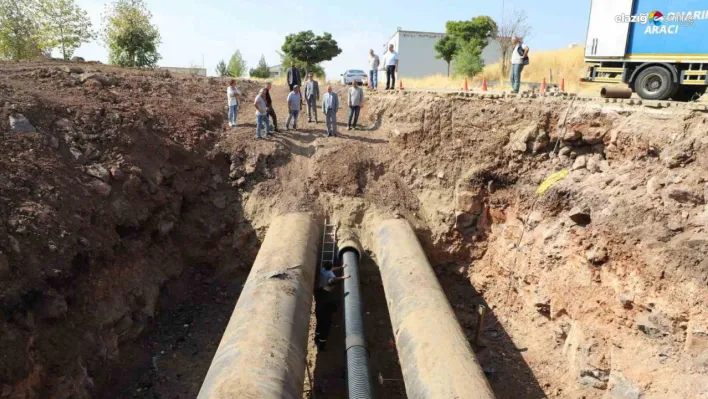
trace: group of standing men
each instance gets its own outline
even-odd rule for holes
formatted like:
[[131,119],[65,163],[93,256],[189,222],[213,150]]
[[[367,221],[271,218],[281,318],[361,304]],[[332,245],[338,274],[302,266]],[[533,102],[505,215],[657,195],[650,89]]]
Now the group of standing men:
[[[312,73],[307,73],[307,79],[304,85],[304,100],[300,90],[302,84],[299,71],[292,63],[287,72],[287,81],[290,91],[286,99],[288,110],[288,117],[286,121],[286,130],[290,130],[291,122],[293,129],[297,129],[299,115],[304,101],[307,105],[308,124],[312,122],[314,116],[314,123],[319,123],[318,119],[317,104],[320,99],[319,85]],[[256,110],[256,139],[261,139],[274,133],[280,133],[277,124],[277,116],[274,109],[271,95],[272,83],[267,83],[265,87],[260,90],[253,103]],[[337,113],[340,107],[339,96],[333,91],[332,86],[328,85],[321,102],[322,112],[325,118],[326,132],[325,137],[337,137]],[[347,130],[356,129],[361,108],[364,102],[364,93],[361,87],[355,82],[349,90],[348,95],[349,116]],[[227,96],[229,108],[229,127],[236,127],[239,103],[238,96],[240,92],[235,86],[236,80],[232,79],[227,90]],[[272,127],[269,118],[273,121]]]
[[375,54],[374,50],[370,48],[369,55],[369,87],[372,89],[378,89],[378,72],[381,66],[383,66],[382,70],[385,70],[386,74],[386,90],[392,90],[395,88],[396,74],[398,71],[398,52],[394,51],[394,45],[389,43],[388,50],[384,55],[383,64],[380,61],[379,56]]

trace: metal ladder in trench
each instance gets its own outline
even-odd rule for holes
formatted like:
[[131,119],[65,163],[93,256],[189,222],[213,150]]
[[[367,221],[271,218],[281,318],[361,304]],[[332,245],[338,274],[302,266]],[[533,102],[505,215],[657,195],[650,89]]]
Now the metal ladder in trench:
[[[337,237],[337,225],[336,221],[332,224],[330,224],[328,219],[325,219],[324,223],[322,243],[322,252],[321,256],[320,267],[324,267],[324,265],[328,263],[334,266],[337,254],[336,255]],[[309,363],[305,360],[310,387],[309,398],[311,399],[315,399],[315,390],[314,381],[310,372]]]
[[327,262],[333,266],[335,265],[336,256],[337,236],[337,227],[336,220],[333,224],[329,224],[328,219],[325,219],[323,232],[322,251],[321,260],[320,264],[322,268]]

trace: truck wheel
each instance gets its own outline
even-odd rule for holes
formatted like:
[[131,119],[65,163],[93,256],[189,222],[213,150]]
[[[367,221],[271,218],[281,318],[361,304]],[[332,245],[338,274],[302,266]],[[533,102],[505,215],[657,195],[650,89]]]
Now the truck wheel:
[[652,66],[640,72],[634,83],[635,90],[641,98],[651,100],[665,100],[669,98],[673,95],[677,85],[672,80],[671,73],[665,68],[658,66]]
[[706,92],[706,87],[680,87],[676,94],[672,96],[672,100],[679,101],[683,101],[685,102],[697,100],[699,98]]

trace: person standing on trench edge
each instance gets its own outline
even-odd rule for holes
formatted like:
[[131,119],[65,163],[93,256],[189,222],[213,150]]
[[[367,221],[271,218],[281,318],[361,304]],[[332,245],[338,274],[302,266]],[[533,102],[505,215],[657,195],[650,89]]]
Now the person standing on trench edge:
[[236,87],[236,80],[231,78],[229,85],[227,89],[227,97],[229,110],[228,111],[229,127],[236,127],[237,121],[238,112],[239,104],[239,100],[237,96],[241,94],[239,90]]
[[265,97],[266,95],[266,89],[262,88],[259,92],[254,101],[254,106],[256,110],[256,139],[259,140],[263,138],[263,135],[261,135],[261,129],[265,128],[264,135],[270,135],[269,130],[269,125],[267,113],[267,109]]
[[528,55],[529,51],[529,47],[521,41],[520,37],[512,37],[512,44],[514,48],[511,55],[511,63],[510,80],[513,94],[517,94],[520,89],[522,71],[526,65],[529,65],[529,59]]
[[288,94],[287,99],[288,108],[289,114],[286,123],[285,127],[286,131],[290,130],[290,124],[292,120],[293,125],[293,129],[297,130],[297,122],[299,114],[301,108],[302,100],[299,87],[298,85],[294,85],[292,91]]
[[358,82],[353,80],[352,86],[349,90],[348,96],[349,114],[347,128],[347,130],[356,129],[361,107],[363,106],[364,97],[364,93],[362,88],[358,86]]
[[301,77],[299,69],[295,66],[294,62],[291,62],[291,66],[287,70],[287,81],[290,91],[292,91],[294,86],[297,85],[301,85]]
[[322,105],[322,111],[325,116],[326,133],[325,137],[331,137],[329,136],[337,137],[337,123],[336,118],[339,107],[339,100],[337,94],[332,90],[332,86],[328,84],[327,91],[323,96]]
[[272,103],[272,99],[270,95],[270,91],[272,87],[272,83],[268,82],[265,89],[266,93],[267,116],[271,117],[273,122],[270,126],[270,131],[275,131],[273,132],[279,133],[280,131],[277,126],[277,117],[274,109]]
[[339,307],[339,295],[335,291],[337,283],[351,277],[350,275],[345,275],[341,277],[337,277],[333,272],[346,268],[347,264],[341,267],[333,267],[330,263],[320,267],[319,282],[318,288],[315,292],[315,307],[316,319],[315,342],[320,352],[326,350],[326,341],[329,335],[332,322],[332,317]]
[[398,61],[399,55],[394,49],[393,43],[388,46],[388,52],[384,56],[384,65],[386,69],[386,75],[387,79],[386,90],[391,90],[395,89],[396,74],[398,71]]
[[313,79],[313,73],[308,73],[308,79],[305,86],[305,97],[307,105],[307,110],[308,122],[311,123],[313,118],[312,117],[313,113],[315,122],[318,123],[317,110],[317,101],[319,101],[319,95],[320,97],[318,82]]

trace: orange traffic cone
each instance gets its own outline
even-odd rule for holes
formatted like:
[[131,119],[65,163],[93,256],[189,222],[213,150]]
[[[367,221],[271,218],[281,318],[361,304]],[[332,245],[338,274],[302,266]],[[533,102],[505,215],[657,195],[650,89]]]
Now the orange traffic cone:
[[564,77],[561,81],[560,87],[560,91],[563,92],[565,92],[565,82]]
[[486,78],[487,77],[483,78],[482,89],[482,91],[487,91],[488,89],[488,87]]
[[547,86],[546,79],[544,76],[541,86],[540,91],[540,92],[545,94]]
[[464,87],[463,91],[468,91],[468,80],[469,79],[465,78],[464,83]]
[[404,88],[402,84],[402,80],[399,80],[399,88],[400,90],[404,90]]

